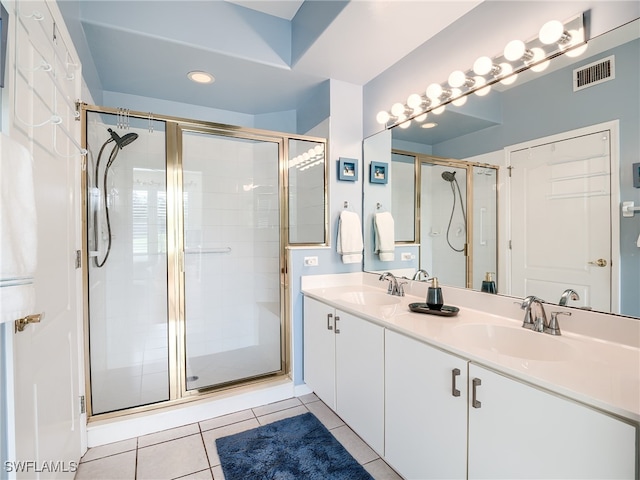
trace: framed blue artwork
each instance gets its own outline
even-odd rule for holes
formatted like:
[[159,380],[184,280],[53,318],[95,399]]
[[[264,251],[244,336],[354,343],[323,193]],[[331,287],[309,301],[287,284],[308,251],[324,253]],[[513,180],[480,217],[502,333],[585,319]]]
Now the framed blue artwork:
[[358,160],[349,158],[340,157],[338,163],[338,179],[342,181],[358,181]]
[[388,164],[381,162],[371,162],[370,167],[370,183],[374,183],[385,184],[388,182]]

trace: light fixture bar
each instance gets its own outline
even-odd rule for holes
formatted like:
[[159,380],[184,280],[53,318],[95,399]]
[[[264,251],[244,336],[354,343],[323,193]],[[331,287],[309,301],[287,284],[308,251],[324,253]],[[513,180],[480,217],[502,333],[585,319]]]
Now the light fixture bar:
[[538,35],[525,42],[519,40],[510,42],[502,53],[493,57],[480,57],[471,69],[453,72],[444,84],[431,83],[426,90],[426,95],[413,94],[408,97],[407,104],[395,103],[390,113],[383,111],[378,113],[376,119],[388,129],[420,117],[423,121],[425,115],[437,109],[439,114],[449,104],[462,105],[466,96],[473,94],[481,96],[488,94],[492,85],[501,82],[506,85],[514,82],[518,74],[530,69],[535,72],[542,72],[548,65],[550,60],[561,55],[578,56],[586,47],[586,40],[584,24],[584,14],[580,13],[563,23],[555,20],[546,23],[540,30]]

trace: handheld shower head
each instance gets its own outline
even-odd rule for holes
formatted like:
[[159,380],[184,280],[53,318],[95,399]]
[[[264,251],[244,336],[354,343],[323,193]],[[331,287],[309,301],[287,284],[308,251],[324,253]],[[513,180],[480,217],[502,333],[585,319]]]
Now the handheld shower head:
[[455,176],[456,172],[454,171],[445,171],[441,173],[442,177],[445,181],[452,182],[455,180]]
[[109,128],[108,130],[111,136],[111,138],[118,146],[121,149],[134,141],[138,138],[138,133],[128,133],[121,137],[115,132]]

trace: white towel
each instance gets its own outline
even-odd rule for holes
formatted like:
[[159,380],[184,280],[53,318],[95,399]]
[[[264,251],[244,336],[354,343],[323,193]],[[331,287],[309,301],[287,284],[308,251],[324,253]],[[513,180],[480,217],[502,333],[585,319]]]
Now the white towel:
[[37,263],[37,227],[33,175],[33,160],[28,150],[16,141],[3,134],[0,137],[0,304],[0,322],[12,321],[34,313],[35,305],[34,276]]
[[392,261],[396,258],[394,252],[395,250],[394,220],[390,212],[383,212],[374,214],[375,253],[379,254],[379,261]]
[[362,262],[363,240],[360,219],[357,213],[351,212],[345,210],[341,212],[338,226],[337,249],[338,254],[342,255],[342,260],[345,264]]

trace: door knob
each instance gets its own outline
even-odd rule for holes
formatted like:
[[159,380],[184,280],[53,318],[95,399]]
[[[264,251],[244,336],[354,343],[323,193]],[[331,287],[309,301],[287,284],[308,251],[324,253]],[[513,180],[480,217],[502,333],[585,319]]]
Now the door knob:
[[29,315],[14,321],[15,329],[15,333],[21,332],[25,329],[28,324],[33,323],[39,323],[44,315],[45,314],[32,314],[34,315]]
[[589,265],[592,265],[600,267],[606,267],[607,265],[607,261],[604,259],[600,258],[599,260],[593,261],[588,262]]

